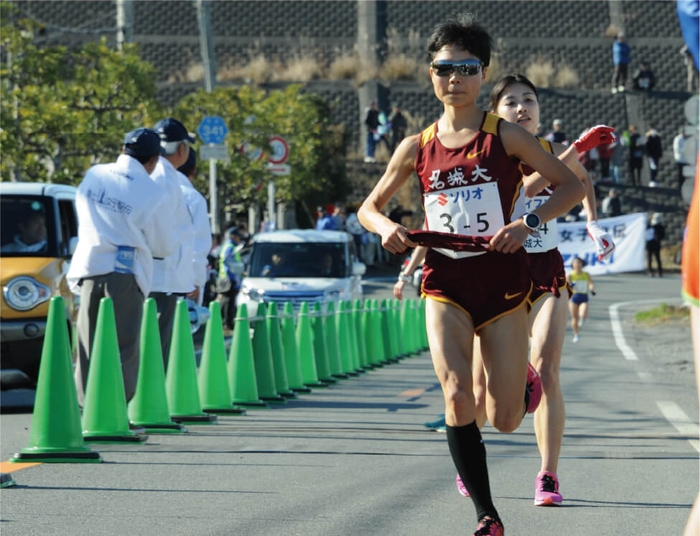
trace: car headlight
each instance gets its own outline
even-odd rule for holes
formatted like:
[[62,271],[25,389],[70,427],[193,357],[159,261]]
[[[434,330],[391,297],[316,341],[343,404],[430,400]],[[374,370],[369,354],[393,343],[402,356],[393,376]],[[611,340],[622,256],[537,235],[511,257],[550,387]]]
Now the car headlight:
[[20,311],[27,311],[48,300],[51,296],[50,288],[42,284],[30,277],[24,276],[12,279],[3,289],[4,298],[8,305],[14,309]]
[[254,301],[262,301],[264,294],[264,290],[254,289],[255,288],[242,287],[241,292],[251,300]]

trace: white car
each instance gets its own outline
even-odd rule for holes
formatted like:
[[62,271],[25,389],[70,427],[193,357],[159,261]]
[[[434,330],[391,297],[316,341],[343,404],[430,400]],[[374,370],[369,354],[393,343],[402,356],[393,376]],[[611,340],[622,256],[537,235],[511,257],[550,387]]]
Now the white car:
[[250,256],[237,298],[237,305],[246,304],[249,317],[256,314],[259,303],[278,303],[280,308],[287,302],[291,302],[296,311],[304,301],[309,303],[310,308],[319,301],[324,309],[330,301],[363,299],[362,278],[367,266],[357,260],[354,241],[350,234],[342,231],[294,230],[283,230],[258,234],[253,237]]

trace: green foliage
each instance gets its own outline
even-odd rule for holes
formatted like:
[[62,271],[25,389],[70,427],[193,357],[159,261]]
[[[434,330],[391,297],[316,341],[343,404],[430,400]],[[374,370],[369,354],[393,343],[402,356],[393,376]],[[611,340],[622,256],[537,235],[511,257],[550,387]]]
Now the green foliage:
[[137,48],[133,45],[125,46],[122,52],[110,49],[104,39],[73,49],[58,46],[39,48],[32,43],[37,24],[29,20],[16,21],[7,16],[7,5],[3,3],[3,47],[8,59],[0,69],[0,145],[3,156],[0,166],[0,177],[4,180],[46,181],[77,184],[90,166],[96,163],[114,160],[120,152],[124,133],[151,122],[151,116],[160,109],[155,98],[156,89],[153,81],[154,67],[140,59]]
[[671,305],[663,303],[658,306],[648,310],[637,312],[634,317],[636,322],[648,325],[655,325],[673,321],[687,321],[690,315],[690,311],[688,307]]
[[[215,115],[224,117],[230,130],[227,140],[231,161],[218,163],[218,192],[222,205],[266,203],[268,181],[275,179],[277,202],[306,201],[310,206],[344,199],[350,189],[345,174],[345,141],[342,127],[331,125],[329,105],[319,96],[302,93],[300,85],[268,92],[247,86],[220,88],[209,94],[203,90],[186,96],[172,111],[162,110],[156,99],[155,71],[151,64],[141,61],[137,45],[125,45],[122,51],[112,50],[104,39],[70,49],[58,46],[42,47],[36,44],[34,37],[42,27],[31,20],[18,18],[11,4],[0,1],[0,14],[4,63],[0,67],[0,179],[78,184],[91,164],[113,161],[120,152],[125,133],[141,126],[151,126],[158,120],[169,115],[180,119],[193,132],[204,116]],[[263,153],[257,161],[240,151],[246,145],[266,150],[268,141],[272,135],[281,135],[289,142],[291,175],[274,177],[267,169],[267,156]],[[208,166],[201,162],[195,185],[200,192],[208,192]]]
[[[193,131],[206,115],[219,115],[226,121],[229,131],[226,141],[231,161],[217,163],[218,193],[224,205],[238,204],[265,203],[267,196],[267,182],[275,180],[277,202],[289,202],[300,199],[309,199],[312,204],[315,199],[335,200],[344,198],[349,190],[344,168],[345,146],[342,131],[332,125],[329,119],[330,112],[327,103],[317,95],[301,93],[299,85],[293,85],[281,90],[266,91],[248,86],[238,87],[221,87],[208,94],[202,90],[187,96],[178,103],[173,112],[174,117],[185,118],[189,129]],[[276,134],[286,139],[290,147],[289,164],[292,172],[287,176],[275,176],[267,170],[267,141]],[[200,162],[196,186],[202,192],[208,191],[207,180],[208,167]],[[260,155],[259,159],[250,158],[250,154]],[[244,154],[243,147],[248,149]]]

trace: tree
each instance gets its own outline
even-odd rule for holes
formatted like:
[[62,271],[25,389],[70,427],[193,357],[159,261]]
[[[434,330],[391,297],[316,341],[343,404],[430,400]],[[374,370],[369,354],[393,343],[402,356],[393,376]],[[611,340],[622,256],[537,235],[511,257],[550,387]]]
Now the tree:
[[[206,115],[220,115],[226,121],[229,131],[226,141],[229,149],[230,161],[217,163],[218,193],[224,204],[264,204],[267,197],[267,182],[275,180],[277,202],[290,203],[306,198],[311,203],[345,198],[349,190],[344,168],[345,148],[343,131],[331,124],[329,107],[321,97],[313,94],[303,94],[299,85],[291,85],[282,90],[264,91],[250,86],[234,87],[219,87],[210,93],[202,91],[188,95],[179,102],[173,111],[173,116],[187,118],[188,127],[193,130]],[[287,176],[274,176],[267,169],[266,145],[273,135],[283,136],[290,145],[289,163],[292,172]],[[195,185],[201,191],[208,191],[206,179],[201,176],[206,166],[199,165],[200,173]]]
[[59,46],[39,47],[34,44],[35,35],[42,27],[28,19],[14,20],[7,4],[2,4],[2,44],[7,61],[0,70],[0,144],[3,156],[0,166],[0,177],[4,180],[42,181],[77,184],[90,166],[103,161],[113,160],[119,154],[125,133],[138,127],[151,123],[151,117],[158,113],[159,106],[155,98],[154,69],[149,63],[141,61],[136,45],[126,45],[121,53],[109,48],[105,39],[88,43],[74,49]]

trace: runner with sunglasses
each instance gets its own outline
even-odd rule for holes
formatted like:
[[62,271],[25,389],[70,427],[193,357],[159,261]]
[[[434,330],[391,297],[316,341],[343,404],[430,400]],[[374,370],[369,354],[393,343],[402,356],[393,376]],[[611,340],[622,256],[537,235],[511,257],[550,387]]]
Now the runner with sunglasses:
[[[490,60],[492,39],[469,13],[437,25],[427,45],[433,91],[445,108],[441,118],[418,135],[408,137],[398,146],[384,174],[357,213],[364,227],[380,235],[383,247],[395,255],[419,244],[409,238],[407,229],[384,216],[381,211],[413,173],[417,173],[426,214],[425,229],[467,239],[490,237],[482,251],[456,251],[444,248],[429,248],[425,258],[423,292],[427,296],[426,319],[433,365],[445,396],[446,433],[451,456],[476,508],[478,524],[476,535],[503,535],[503,526],[491,497],[484,444],[475,419],[475,405],[472,387],[472,347],[475,334],[479,335],[487,378],[486,410],[490,421],[499,431],[510,432],[518,427],[525,412],[522,395],[527,374],[528,352],[527,300],[532,288],[527,255],[522,245],[539,227],[539,221],[547,221],[572,208],[584,195],[583,185],[567,167],[543,149],[536,139],[521,127],[484,112],[475,104]],[[545,203],[516,221],[510,221],[521,184],[521,160],[543,175],[557,188]]]
[[[568,316],[568,290],[563,260],[557,248],[559,239],[555,218],[540,228],[540,237],[527,239],[524,246],[528,253],[534,285],[529,301],[530,347],[530,359],[540,376],[544,396],[534,415],[535,432],[542,460],[540,471],[535,480],[535,492],[534,505],[539,506],[560,506],[563,500],[559,490],[557,469],[565,425],[565,407],[559,379],[559,372]],[[583,201],[588,220],[587,228],[591,237],[596,243],[600,261],[608,257],[614,249],[612,237],[597,223],[596,201],[593,185],[586,171],[578,160],[578,153],[613,141],[613,128],[601,125],[592,129],[568,148],[561,144],[539,139],[540,144],[549,152],[561,159],[586,185],[586,195]],[[500,79],[493,87],[490,99],[491,111],[510,123],[518,123],[534,136],[540,117],[538,89],[523,75],[509,75]],[[522,163],[523,186],[513,213],[514,219],[545,202],[556,188],[537,173]],[[486,419],[486,379],[482,367],[478,366],[480,359],[479,349],[475,347],[474,383],[477,423],[482,427]],[[457,474],[457,488],[463,496],[468,494]]]

